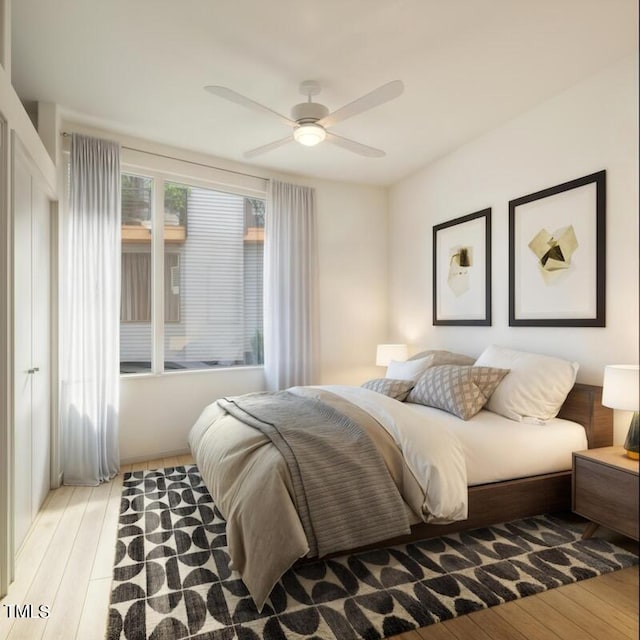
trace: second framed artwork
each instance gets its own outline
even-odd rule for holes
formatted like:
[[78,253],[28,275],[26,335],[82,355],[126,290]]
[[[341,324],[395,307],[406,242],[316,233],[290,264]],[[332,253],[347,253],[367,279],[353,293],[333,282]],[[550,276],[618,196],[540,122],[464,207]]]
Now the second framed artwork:
[[605,249],[606,173],[604,170],[509,201],[509,326],[586,327],[605,327]]
[[433,226],[433,325],[491,326],[491,207],[483,210]]

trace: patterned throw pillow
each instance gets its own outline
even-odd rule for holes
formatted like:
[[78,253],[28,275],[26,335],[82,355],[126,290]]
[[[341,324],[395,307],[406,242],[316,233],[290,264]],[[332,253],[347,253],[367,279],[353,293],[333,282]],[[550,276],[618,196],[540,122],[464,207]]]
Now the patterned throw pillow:
[[401,402],[405,400],[415,383],[411,380],[403,380],[387,378],[380,378],[368,381],[361,385],[362,387],[383,394],[400,401]]
[[418,380],[406,401],[421,404],[441,409],[453,414],[464,420],[470,419],[483,407],[500,382],[510,370],[488,367],[444,365],[428,368]]

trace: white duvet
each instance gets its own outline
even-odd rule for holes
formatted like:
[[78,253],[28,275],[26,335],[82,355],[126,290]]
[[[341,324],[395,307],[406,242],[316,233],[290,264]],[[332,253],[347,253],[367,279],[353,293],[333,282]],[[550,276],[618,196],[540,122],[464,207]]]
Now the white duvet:
[[[292,497],[290,477],[283,459],[269,439],[263,434],[226,413],[216,402],[206,408],[190,432],[189,443],[202,476],[216,504],[227,521],[227,540],[233,568],[239,572],[257,606],[260,610],[273,587],[285,571],[310,549]],[[431,423],[403,404],[379,393],[358,387],[338,386],[294,387],[288,391],[306,395],[328,391],[350,402],[371,415],[384,429],[402,454],[402,458],[395,452],[393,444],[385,437],[403,469],[400,481],[396,483],[414,521],[445,522],[465,519],[467,515],[467,480],[463,448],[454,433],[445,426]]]
[[424,494],[423,513],[425,522],[442,522],[467,519],[467,476],[463,447],[457,436],[445,424],[428,421],[404,404],[384,395],[364,388],[339,385],[328,385],[320,387],[344,398],[366,411],[376,419],[392,437],[402,452],[405,461]]

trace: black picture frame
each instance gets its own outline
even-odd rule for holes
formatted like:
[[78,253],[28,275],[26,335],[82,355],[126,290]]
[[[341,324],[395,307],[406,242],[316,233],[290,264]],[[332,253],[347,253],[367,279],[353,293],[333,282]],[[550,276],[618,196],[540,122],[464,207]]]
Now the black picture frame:
[[[433,226],[432,248],[433,256],[433,326],[492,326],[491,261],[491,207]],[[473,293],[465,302],[464,295],[468,294],[468,289],[461,294],[453,293],[459,299],[455,301],[451,294],[454,289],[450,287],[452,275],[451,271],[453,262],[456,258],[460,267],[461,255],[465,255],[462,267],[477,268],[471,275],[467,274],[469,288]],[[456,240],[460,240],[471,246],[459,248],[466,253],[454,253]],[[474,248],[481,260],[473,260],[471,253]],[[448,281],[444,281],[444,269],[448,270]],[[443,248],[446,244],[449,248],[445,255]]]
[[[606,169],[509,201],[509,326],[546,327],[606,327]],[[540,229],[537,235],[532,234],[532,229]],[[537,270],[538,279],[532,274]],[[550,225],[551,233],[545,227]]]

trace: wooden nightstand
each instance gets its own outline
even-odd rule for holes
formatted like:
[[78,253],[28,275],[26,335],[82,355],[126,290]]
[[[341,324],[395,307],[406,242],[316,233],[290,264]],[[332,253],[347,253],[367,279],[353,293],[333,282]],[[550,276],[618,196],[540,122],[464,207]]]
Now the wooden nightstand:
[[638,541],[639,537],[638,512],[639,478],[639,462],[627,457],[624,449],[619,446],[592,449],[573,453],[572,500],[572,511],[592,521],[585,530],[583,538],[591,537],[600,524]]

